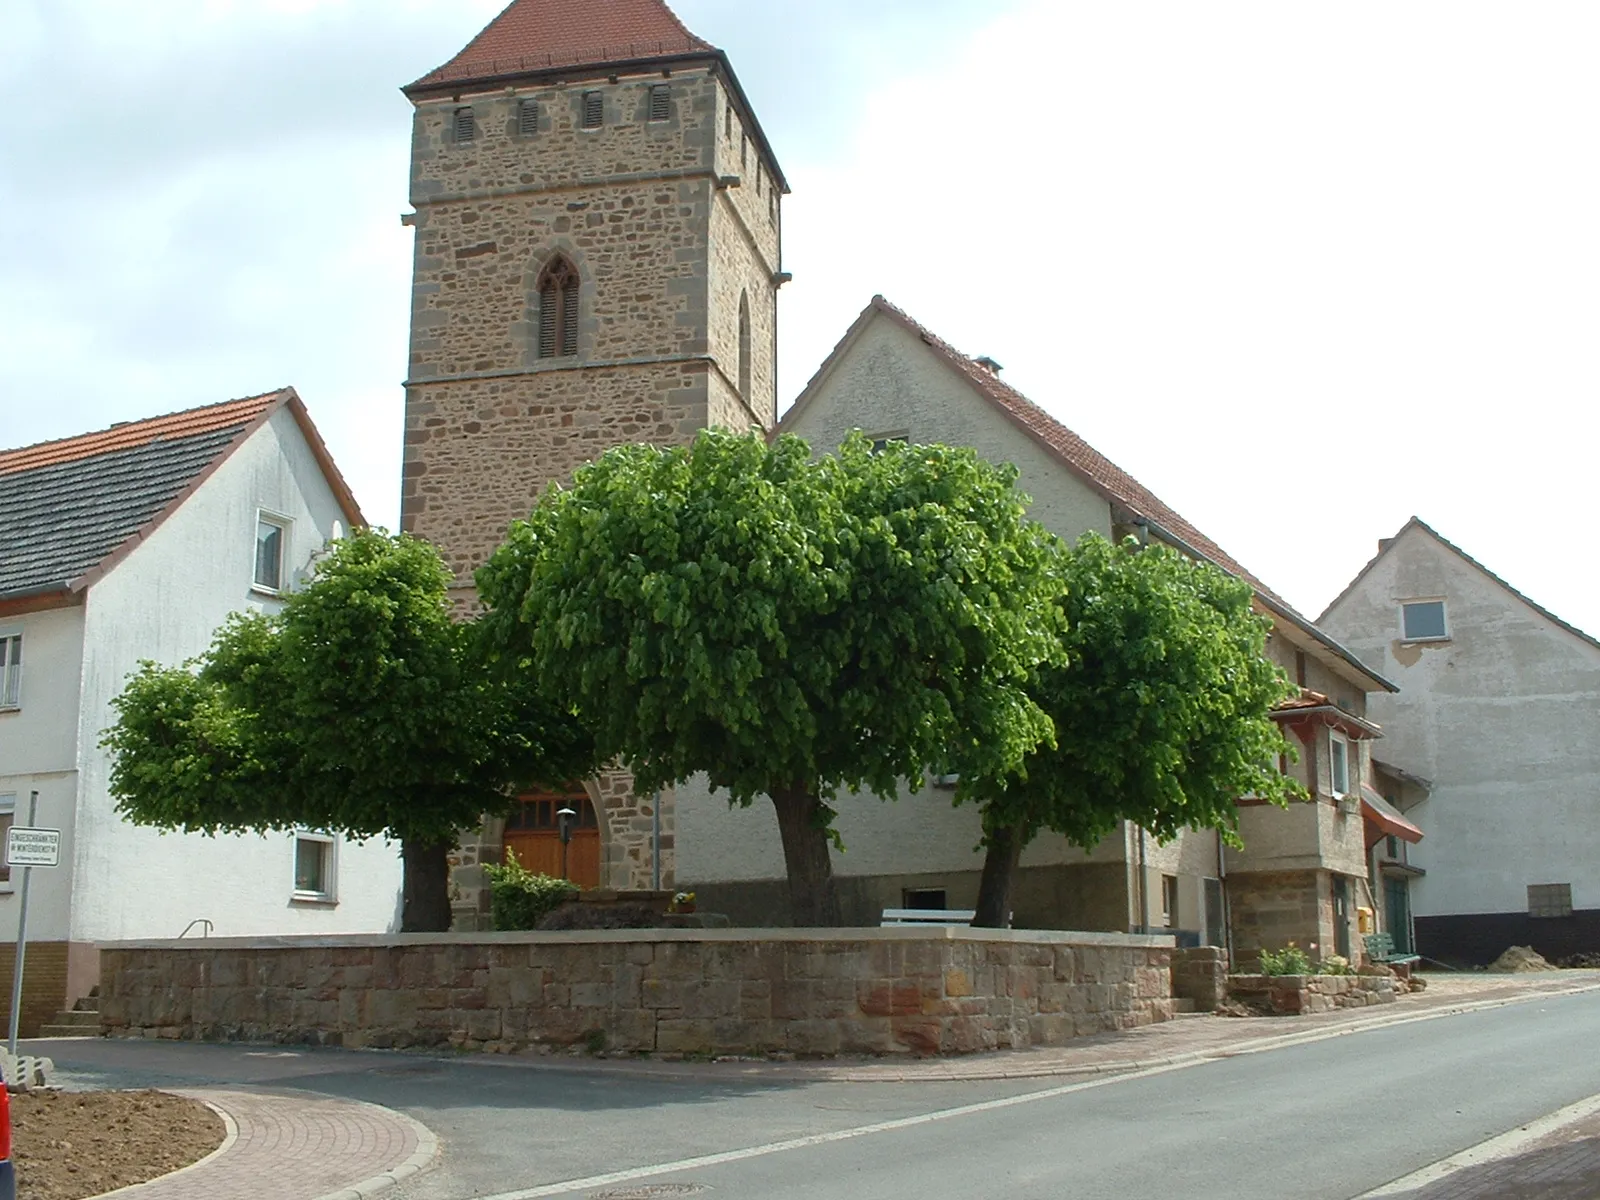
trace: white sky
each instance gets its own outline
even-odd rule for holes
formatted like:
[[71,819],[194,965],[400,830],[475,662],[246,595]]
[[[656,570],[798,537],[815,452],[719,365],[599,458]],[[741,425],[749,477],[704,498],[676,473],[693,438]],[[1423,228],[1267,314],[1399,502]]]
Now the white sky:
[[[729,51],[795,190],[785,209],[785,264],[796,276],[781,296],[781,405],[787,405],[872,293],[880,292],[965,351],[996,356],[1008,379],[1138,478],[1312,616],[1413,512],[1565,619],[1600,634],[1600,573],[1587,546],[1597,507],[1600,125],[1600,8],[1590,3],[1127,3],[1001,0],[813,0],[806,4],[679,0],[688,26]],[[490,0],[9,0],[0,18],[0,445],[12,446],[294,383],[372,520],[396,523],[411,237],[397,219],[406,208],[408,105],[396,88],[456,52],[502,5]]]

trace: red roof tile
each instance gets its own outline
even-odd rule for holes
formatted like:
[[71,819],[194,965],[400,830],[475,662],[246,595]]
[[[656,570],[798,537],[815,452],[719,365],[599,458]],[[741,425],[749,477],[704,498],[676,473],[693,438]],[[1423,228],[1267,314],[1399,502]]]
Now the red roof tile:
[[136,447],[161,439],[178,439],[249,423],[290,394],[290,389],[282,389],[257,396],[238,399],[143,420],[118,423],[104,430],[10,450],[0,450],[0,475],[70,462]]
[[661,0],[515,0],[450,61],[416,81],[413,87],[456,80],[489,78],[563,66],[581,66],[713,52],[715,48],[689,31]]

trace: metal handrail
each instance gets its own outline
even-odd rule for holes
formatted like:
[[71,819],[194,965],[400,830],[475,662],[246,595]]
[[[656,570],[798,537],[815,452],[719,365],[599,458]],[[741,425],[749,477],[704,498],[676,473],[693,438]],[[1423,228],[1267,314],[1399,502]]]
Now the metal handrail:
[[196,918],[190,922],[178,936],[180,940],[186,936],[196,925],[200,925],[204,927],[202,937],[210,937],[214,927],[211,920],[204,918]]

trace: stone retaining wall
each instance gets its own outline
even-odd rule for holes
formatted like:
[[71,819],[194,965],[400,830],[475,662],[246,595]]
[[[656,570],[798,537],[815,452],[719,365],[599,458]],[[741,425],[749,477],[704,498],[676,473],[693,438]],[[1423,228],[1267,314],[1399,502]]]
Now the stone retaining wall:
[[1225,948],[1214,946],[1201,946],[1175,950],[1172,957],[1172,986],[1174,997],[1193,1000],[1197,1012],[1214,1012],[1226,999],[1228,991],[1228,957]]
[[102,949],[100,1013],[108,1035],[386,1047],[442,1045],[499,1052],[577,1044],[628,1052],[695,1053],[958,1053],[1061,1043],[1075,1036],[1141,1025],[1171,1018],[1170,936],[910,928],[839,930],[664,930],[199,940],[113,944]]
[[1386,972],[1382,974],[1288,976],[1230,975],[1227,981],[1231,998],[1266,1008],[1273,1013],[1284,1014],[1314,1013],[1345,1007],[1356,1007],[1393,1002],[1397,997],[1396,981],[1393,975]]

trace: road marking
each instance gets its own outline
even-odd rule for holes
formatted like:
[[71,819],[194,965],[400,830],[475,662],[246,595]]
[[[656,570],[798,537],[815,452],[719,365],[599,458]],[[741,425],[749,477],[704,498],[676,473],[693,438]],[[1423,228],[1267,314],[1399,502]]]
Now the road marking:
[[1171,1064],[1045,1089],[1016,1096],[994,1099],[876,1123],[738,1149],[479,1197],[478,1200],[531,1200],[564,1195],[660,1175],[699,1169],[909,1128],[960,1117],[1014,1107],[1141,1078],[1156,1076],[1198,1065],[1198,1061]]
[[1600,985],[1587,985],[1579,988],[1501,1000],[1479,1001],[1366,1025],[1362,1023],[1265,1039],[1242,1046],[1214,1048],[1146,1066],[1027,1093],[872,1124],[749,1147],[478,1197],[477,1200],[538,1200],[662,1175],[704,1168],[923,1125],[969,1115],[1008,1108],[1129,1081],[1174,1072],[1233,1057],[1329,1040],[1370,1030],[1384,1029],[1530,1001],[1598,990]]
[[1523,1147],[1600,1111],[1600,1094],[1596,1094],[1425,1167],[1358,1196],[1354,1200],[1370,1200],[1415,1191],[1467,1168],[1512,1156]]

